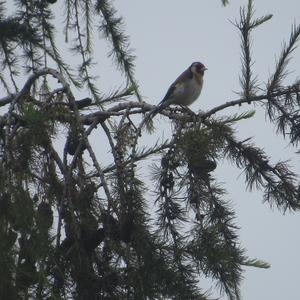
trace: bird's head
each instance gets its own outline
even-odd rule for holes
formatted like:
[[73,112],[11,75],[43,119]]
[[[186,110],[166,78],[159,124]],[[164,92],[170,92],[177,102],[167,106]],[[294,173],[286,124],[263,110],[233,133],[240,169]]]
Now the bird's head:
[[191,72],[195,75],[198,76],[203,76],[205,71],[208,69],[200,62],[194,62],[190,67]]

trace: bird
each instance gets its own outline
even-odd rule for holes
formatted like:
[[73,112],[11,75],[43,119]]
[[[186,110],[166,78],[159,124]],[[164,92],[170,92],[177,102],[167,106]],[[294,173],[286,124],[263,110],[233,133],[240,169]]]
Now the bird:
[[159,103],[153,110],[149,112],[144,119],[143,124],[147,124],[148,128],[152,129],[153,125],[151,120],[166,107],[171,104],[175,104],[183,106],[188,106],[192,104],[200,95],[203,85],[203,80],[204,72],[208,69],[200,62],[193,62],[189,67],[178,76],[176,80],[172,83],[163,99]]
[[200,95],[203,86],[203,82],[204,72],[208,69],[200,62],[193,62],[185,71],[181,73],[168,89],[166,94],[162,100],[158,105],[158,107],[163,107],[164,109],[166,103],[171,104],[175,104],[183,106],[188,106],[192,104]]

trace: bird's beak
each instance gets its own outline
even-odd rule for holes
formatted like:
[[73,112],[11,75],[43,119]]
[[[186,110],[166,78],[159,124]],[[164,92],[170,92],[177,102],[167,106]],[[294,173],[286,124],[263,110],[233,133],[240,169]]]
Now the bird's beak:
[[205,66],[204,68],[203,66],[202,71],[204,71],[208,70]]

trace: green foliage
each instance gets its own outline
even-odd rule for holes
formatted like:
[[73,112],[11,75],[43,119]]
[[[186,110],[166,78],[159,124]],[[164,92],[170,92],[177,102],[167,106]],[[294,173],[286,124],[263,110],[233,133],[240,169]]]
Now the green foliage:
[[249,266],[258,268],[262,268],[266,269],[271,267],[269,263],[259,260],[255,259],[248,259],[250,260],[246,260],[243,264],[246,266]]
[[226,119],[225,119],[221,121],[225,124],[228,123],[232,123],[239,122],[239,121],[251,118],[255,115],[255,110],[250,110],[252,111],[244,112],[239,114],[235,114],[231,116],[230,116]]
[[122,18],[116,16],[116,10],[111,6],[107,0],[97,0],[96,9],[97,12],[102,15],[103,18],[100,27],[101,31],[107,39],[111,42],[112,49],[108,55],[114,57],[117,65],[125,75],[131,87],[134,91],[139,101],[142,101],[142,98],[139,92],[137,82],[134,77],[134,57],[129,49],[128,36],[125,35],[122,30],[123,21]]
[[293,25],[289,42],[288,44],[284,43],[284,46],[281,53],[280,57],[277,62],[276,69],[274,73],[271,77],[268,83],[268,92],[271,93],[275,90],[279,88],[281,83],[287,74],[286,69],[291,55],[296,48],[296,44],[300,37],[300,24],[299,26]]
[[[247,136],[241,141],[237,136],[236,129],[243,120],[251,121],[256,111],[252,110],[215,117],[215,113],[232,106],[262,101],[271,122],[275,124],[278,133],[289,139],[294,146],[299,143],[299,80],[286,87],[283,83],[289,61],[299,38],[299,26],[293,26],[290,41],[286,43],[267,84],[262,84],[252,71],[253,63],[251,44],[253,31],[270,19],[271,15],[255,18],[253,0],[240,10],[240,20],[235,22],[241,36],[242,65],[241,84],[241,99],[227,102],[205,113],[193,114],[184,108],[163,107],[163,115],[173,120],[172,137],[165,141],[159,141],[153,146],[145,146],[143,129],[147,119],[143,118],[145,113],[153,110],[153,106],[142,101],[134,71],[134,55],[130,49],[129,38],[125,33],[123,20],[109,1],[96,1],[65,0],[64,34],[72,55],[79,59],[74,69],[67,65],[60,45],[56,41],[56,20],[53,13],[54,0],[43,1],[17,0],[13,17],[6,16],[6,2],[0,2],[0,63],[3,71],[0,75],[0,80],[7,94],[0,102],[5,111],[0,121],[0,268],[0,299],[211,299],[199,286],[201,275],[213,280],[231,300],[241,298],[240,286],[244,267],[268,268],[269,264],[258,259],[249,258],[240,243],[234,208],[224,188],[217,180],[218,168],[226,159],[243,172],[246,188],[262,190],[264,201],[284,212],[299,210],[299,185],[297,176],[286,162],[275,162]],[[92,71],[95,66],[95,51],[93,41],[100,34],[110,45],[109,56],[124,76],[125,82],[108,92],[101,91]],[[152,184],[144,182],[147,177],[145,166],[152,161]],[[78,101],[73,94],[74,88],[90,94]],[[22,71],[30,73],[23,86],[19,86]],[[100,147],[96,152],[90,139],[95,140]],[[225,7],[230,1],[221,1]],[[150,161],[154,155],[160,159]],[[132,94],[139,100],[133,101]]]

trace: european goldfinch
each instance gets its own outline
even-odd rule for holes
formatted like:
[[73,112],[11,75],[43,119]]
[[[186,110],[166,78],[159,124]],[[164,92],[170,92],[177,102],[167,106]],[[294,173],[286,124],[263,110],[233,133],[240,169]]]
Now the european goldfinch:
[[204,73],[207,69],[202,63],[198,62],[193,62],[171,85],[162,101],[159,104],[159,106],[164,106],[164,103],[176,104],[184,106],[188,106],[192,104],[199,96],[201,92],[203,85],[203,79]]

